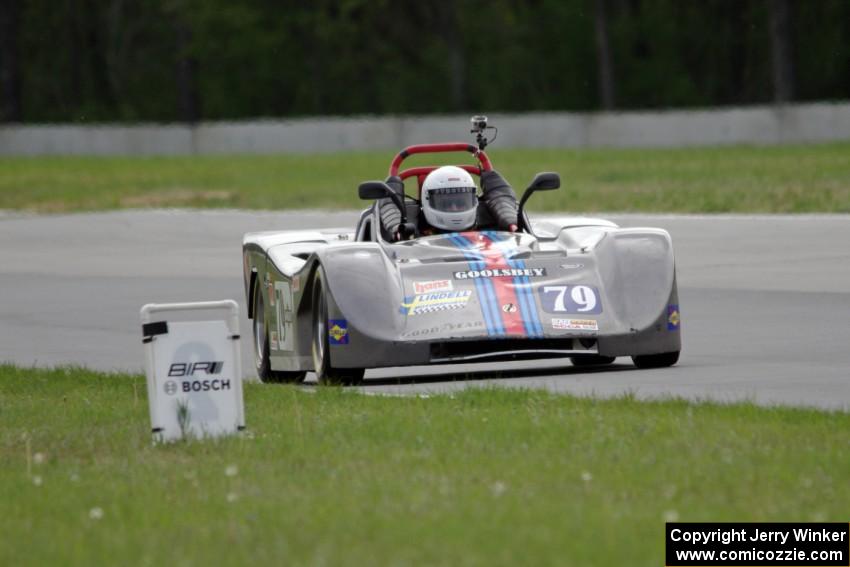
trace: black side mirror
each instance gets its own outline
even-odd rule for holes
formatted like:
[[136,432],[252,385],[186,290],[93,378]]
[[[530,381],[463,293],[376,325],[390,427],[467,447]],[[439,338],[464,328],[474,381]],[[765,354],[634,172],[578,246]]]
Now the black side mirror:
[[518,209],[518,217],[519,229],[530,233],[529,227],[526,225],[524,213],[524,206],[526,202],[533,193],[537,191],[541,191],[552,190],[560,188],[560,177],[558,173],[552,172],[542,172],[536,174],[531,183],[525,191],[520,201]]
[[358,188],[359,198],[365,200],[374,200],[384,198],[390,198],[399,210],[401,217],[401,224],[404,225],[407,223],[406,212],[406,208],[404,204],[403,197],[399,195],[388,186],[385,182],[379,181],[367,181],[360,184]]
[[393,193],[389,186],[385,183],[380,181],[367,181],[360,184],[358,190],[359,198],[363,200],[373,200],[388,197]]
[[537,173],[529,186],[527,191],[530,190],[536,191],[543,190],[552,190],[560,188],[560,177],[558,173],[552,172],[540,172],[542,173]]

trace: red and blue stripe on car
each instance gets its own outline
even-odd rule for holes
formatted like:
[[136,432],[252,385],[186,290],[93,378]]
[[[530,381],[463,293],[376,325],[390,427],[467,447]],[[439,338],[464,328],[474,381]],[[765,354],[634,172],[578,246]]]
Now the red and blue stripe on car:
[[[524,275],[509,276],[475,277],[474,281],[488,335],[495,337],[521,337],[536,338],[544,336],[540,321],[530,279]],[[518,247],[514,235],[493,231],[469,232],[448,234],[447,238],[467,257],[469,269],[478,271],[487,270],[512,269],[526,270],[525,261],[511,259],[512,254]]]

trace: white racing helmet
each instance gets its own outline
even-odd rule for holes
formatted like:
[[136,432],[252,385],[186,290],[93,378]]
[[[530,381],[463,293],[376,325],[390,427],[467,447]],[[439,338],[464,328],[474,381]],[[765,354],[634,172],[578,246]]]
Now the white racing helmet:
[[422,198],[421,207],[427,221],[432,226],[439,229],[451,231],[460,231],[472,228],[475,224],[477,212],[477,205],[476,186],[470,174],[463,169],[455,166],[443,166],[432,171],[426,178],[422,186]]

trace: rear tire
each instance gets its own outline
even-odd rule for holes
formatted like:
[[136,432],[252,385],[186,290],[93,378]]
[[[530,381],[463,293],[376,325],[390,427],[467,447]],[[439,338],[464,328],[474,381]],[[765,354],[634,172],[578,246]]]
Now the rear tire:
[[320,265],[316,272],[313,289],[313,341],[312,349],[315,371],[319,384],[342,385],[356,385],[362,382],[365,370],[361,368],[335,368],[331,366],[328,336],[329,332],[327,325],[327,299],[325,291],[323,270]]
[[637,368],[646,369],[668,367],[676,364],[679,359],[680,351],[671,352],[651,355],[642,355],[632,356],[632,360]]
[[596,355],[587,355],[585,356],[579,356],[571,357],[570,359],[573,365],[577,367],[585,367],[609,365],[615,361],[615,357]]
[[306,371],[280,371],[272,370],[270,364],[270,351],[269,336],[264,303],[264,294],[258,281],[254,291],[254,321],[253,328],[255,352],[255,367],[260,380],[265,383],[301,383],[306,376]]

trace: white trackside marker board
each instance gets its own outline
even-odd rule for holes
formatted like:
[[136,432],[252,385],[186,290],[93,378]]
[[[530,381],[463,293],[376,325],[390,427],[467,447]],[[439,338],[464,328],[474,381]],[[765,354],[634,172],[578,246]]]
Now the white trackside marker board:
[[[149,304],[142,308],[142,316],[149,404],[152,430],[155,440],[169,441],[189,437],[197,438],[212,437],[234,433],[244,428],[244,408],[243,404],[237,304],[232,299],[220,302],[185,303],[179,304]],[[227,311],[221,319],[198,321],[180,321],[176,313],[193,310]]]

